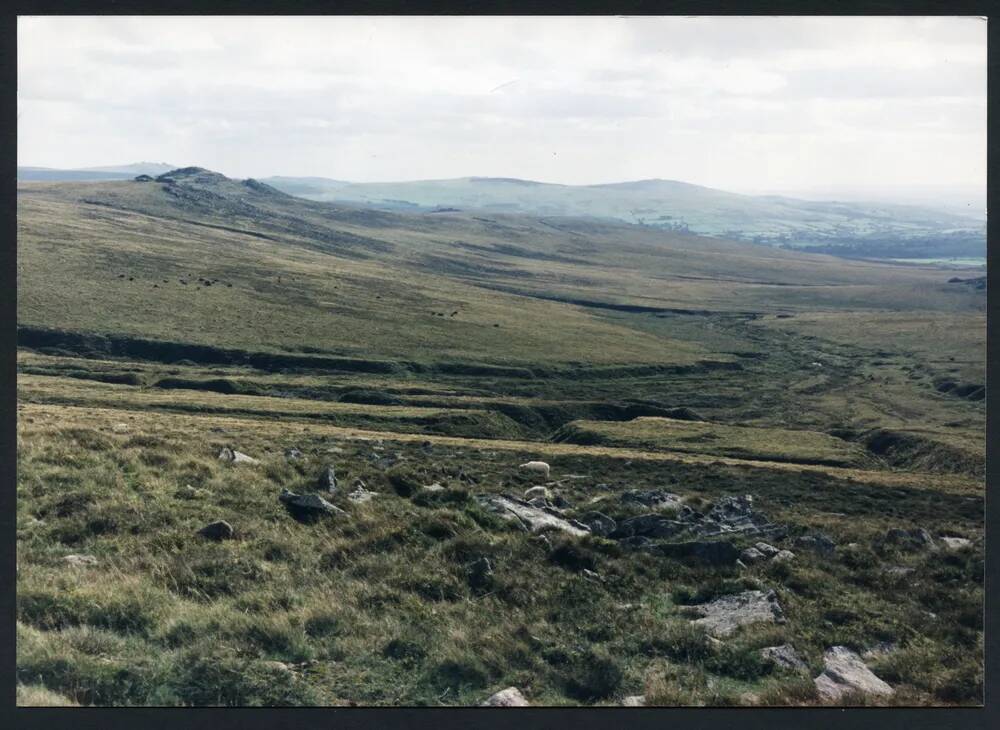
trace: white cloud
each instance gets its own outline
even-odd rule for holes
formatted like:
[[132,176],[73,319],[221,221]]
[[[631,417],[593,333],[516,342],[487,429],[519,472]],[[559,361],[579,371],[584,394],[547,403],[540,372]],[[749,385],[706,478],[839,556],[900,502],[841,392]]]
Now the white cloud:
[[19,163],[76,168],[148,158],[204,166],[237,176],[318,175],[360,181],[498,174],[571,183],[666,177],[737,189],[852,184],[985,184],[985,22],[974,18],[700,18],[140,17],[31,17],[19,19]]

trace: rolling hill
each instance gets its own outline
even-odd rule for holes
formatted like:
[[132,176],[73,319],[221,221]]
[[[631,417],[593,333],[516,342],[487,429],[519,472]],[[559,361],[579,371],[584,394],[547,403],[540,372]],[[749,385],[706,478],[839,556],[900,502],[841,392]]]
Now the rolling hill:
[[808,201],[789,197],[742,195],[676,181],[658,179],[598,185],[559,185],[507,178],[467,178],[390,183],[354,183],[318,178],[273,177],[263,180],[284,192],[315,200],[362,203],[387,210],[429,210],[449,208],[551,216],[589,216],[655,227],[791,247],[817,247],[826,252],[868,257],[985,256],[985,225],[981,220],[930,207],[881,203]]

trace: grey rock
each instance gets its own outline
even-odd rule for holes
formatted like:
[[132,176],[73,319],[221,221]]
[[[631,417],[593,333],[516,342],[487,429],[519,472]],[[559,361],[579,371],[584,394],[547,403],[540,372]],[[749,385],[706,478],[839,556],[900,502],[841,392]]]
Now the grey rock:
[[678,543],[665,543],[645,548],[667,557],[684,559],[688,558],[703,562],[714,566],[735,564],[739,558],[740,550],[730,541],[689,541]]
[[620,539],[629,537],[640,536],[654,538],[667,538],[674,537],[688,530],[690,526],[683,522],[671,519],[665,516],[657,514],[646,514],[625,519],[619,522],[615,530],[611,533],[612,537]]
[[765,542],[757,542],[754,547],[759,551],[766,557],[773,557],[779,552],[779,548],[777,548]]
[[428,492],[436,492],[445,491],[445,487],[439,483],[435,483],[428,485],[423,485],[421,490]]
[[747,590],[741,593],[722,596],[708,603],[692,607],[693,612],[701,617],[694,620],[693,624],[701,626],[714,638],[723,638],[732,634],[742,626],[757,623],[785,623],[785,617],[774,591]]
[[589,569],[584,568],[581,572],[582,577],[595,582],[603,582],[603,578],[597,573]]
[[915,568],[904,566],[890,566],[885,568],[882,572],[886,575],[893,578],[905,578],[915,573]]
[[327,465],[321,473],[317,481],[317,485],[320,490],[330,494],[336,494],[338,484],[334,465]]
[[344,511],[333,505],[318,494],[312,493],[303,495],[299,495],[284,488],[278,498],[293,517],[302,521],[311,521],[324,516],[329,516],[337,514],[344,514]]
[[954,551],[963,549],[972,546],[972,541],[966,538],[954,537],[939,537],[938,540],[945,549]]
[[486,590],[492,585],[494,573],[492,564],[487,557],[482,556],[471,563],[467,571],[468,577],[468,583],[470,587],[476,590]]
[[220,460],[232,463],[239,463],[256,464],[260,462],[244,453],[232,449],[228,447],[224,447],[219,453],[218,458]]
[[646,704],[646,700],[644,695],[633,695],[624,697],[621,704],[625,707],[644,707]]
[[928,531],[922,528],[918,528],[911,530],[906,530],[899,528],[894,528],[887,531],[884,537],[884,543],[890,545],[898,547],[905,550],[911,550],[916,551],[933,548],[934,546],[934,540]]
[[517,688],[513,687],[509,687],[492,695],[483,702],[481,706],[500,707],[523,707],[530,706],[528,702]]
[[761,551],[754,547],[744,549],[740,554],[739,559],[746,565],[751,565],[762,561],[765,559],[765,555]]
[[234,535],[234,529],[228,522],[220,520],[208,524],[198,531],[198,534],[208,539],[217,541],[229,539],[232,539]]
[[288,461],[297,461],[303,459],[305,454],[296,448],[290,448],[285,451],[285,456]]
[[796,557],[794,553],[788,550],[783,549],[778,551],[771,559],[771,562],[776,563],[785,563],[794,560]]
[[518,521],[526,530],[535,533],[548,529],[556,529],[577,536],[589,535],[589,529],[583,524],[563,518],[554,510],[536,507],[516,498],[502,495],[477,495],[476,499],[482,505],[505,519]]
[[378,493],[365,489],[364,481],[359,483],[354,490],[347,495],[347,499],[356,503],[364,503],[372,500]]
[[733,533],[748,534],[771,534],[778,535],[784,533],[785,528],[771,523],[763,514],[753,509],[753,495],[726,496],[717,502],[698,524],[696,529],[701,536],[710,536]]
[[803,550],[807,550],[823,557],[830,557],[834,555],[836,548],[836,544],[827,536],[821,533],[806,535],[798,537],[794,542],[795,546]]
[[798,671],[808,669],[807,665],[793,647],[789,644],[762,648],[760,652],[763,659],[772,661],[776,666],[782,669]]
[[843,646],[836,646],[829,649],[824,656],[824,671],[813,680],[821,700],[835,702],[840,700],[846,695],[857,693],[882,697],[888,697],[894,694],[893,688],[873,673],[856,653]]
[[530,505],[537,508],[544,509],[549,508],[554,509],[554,507],[548,500],[543,497],[536,497],[526,501]]
[[629,503],[638,504],[649,508],[660,509],[673,509],[680,510],[683,506],[680,496],[660,489],[652,490],[631,490],[624,492],[621,496],[622,503]]
[[72,554],[63,557],[63,560],[68,564],[75,567],[93,566],[98,564],[97,560],[94,556],[81,554]]
[[582,516],[581,521],[588,526],[592,534],[603,537],[610,535],[615,531],[617,525],[614,519],[600,512],[594,511]]
[[124,423],[120,422],[114,424],[111,429],[113,433],[117,434],[121,434],[128,433],[129,429],[129,425]]

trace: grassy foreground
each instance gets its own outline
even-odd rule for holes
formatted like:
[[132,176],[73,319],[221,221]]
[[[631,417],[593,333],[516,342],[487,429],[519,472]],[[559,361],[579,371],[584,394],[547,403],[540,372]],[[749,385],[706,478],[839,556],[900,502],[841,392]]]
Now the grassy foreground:
[[[824,648],[843,643],[863,651],[887,642],[897,646],[872,666],[897,688],[894,704],[977,703],[981,693],[981,491],[971,479],[939,492],[935,476],[904,476],[893,486],[826,474],[821,467],[790,477],[779,467],[616,457],[592,448],[563,446],[548,458],[560,493],[578,510],[597,508],[619,518],[628,513],[617,497],[625,489],[667,486],[696,505],[752,490],[760,510],[798,533],[820,529],[843,546],[834,560],[799,551],[793,564],[746,568],[698,566],[623,550],[617,543],[597,537],[570,540],[551,533],[552,548],[480,508],[470,495],[486,491],[519,492],[533,483],[515,468],[538,451],[463,447],[443,437],[350,437],[350,431],[312,423],[169,413],[140,415],[110,409],[26,404],[19,410],[19,680],[28,692],[51,692],[82,704],[421,704],[476,704],[496,689],[515,684],[537,704],[616,704],[626,695],[645,694],[650,704],[795,704],[816,702],[810,676],[819,672]],[[788,618],[786,624],[751,626],[720,645],[690,623],[683,606],[742,588],[775,588]],[[326,463],[335,463],[343,485],[360,478],[379,495],[363,505],[334,497],[347,514],[313,525],[292,520],[275,498],[280,489],[307,490]],[[873,547],[886,528],[926,525],[932,519],[936,533],[975,539],[975,547],[954,553],[912,553]],[[783,672],[760,658],[760,647],[791,643],[810,663],[809,673]],[[218,518],[232,523],[236,539],[217,543],[197,536],[197,529]],[[401,496],[389,478],[401,475],[418,484],[441,483],[446,490]],[[228,465],[215,457],[227,443],[262,460],[259,465]],[[489,586],[471,586],[469,565],[486,556],[495,570]],[[69,565],[66,555],[92,555],[97,564]],[[909,576],[887,578],[886,567],[913,567]],[[306,454],[302,461],[287,462],[283,450],[294,447]],[[375,462],[390,453],[400,460],[386,469]]]

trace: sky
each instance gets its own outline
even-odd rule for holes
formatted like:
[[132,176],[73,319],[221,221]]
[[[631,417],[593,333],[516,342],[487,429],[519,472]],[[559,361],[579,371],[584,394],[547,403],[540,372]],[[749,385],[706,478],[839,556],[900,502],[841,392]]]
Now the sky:
[[21,17],[18,24],[18,164],[70,168],[150,161],[207,167],[233,177],[316,176],[364,182],[502,175],[574,185],[661,177],[744,192],[850,189],[960,188],[986,191],[986,21],[980,18],[564,17]]

